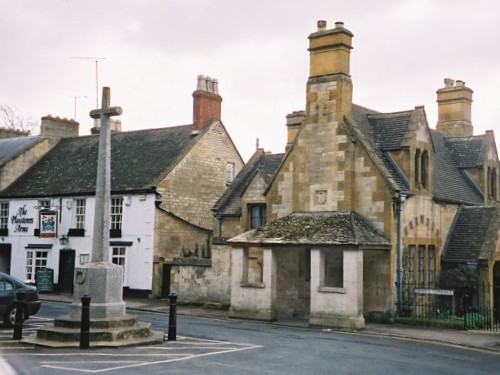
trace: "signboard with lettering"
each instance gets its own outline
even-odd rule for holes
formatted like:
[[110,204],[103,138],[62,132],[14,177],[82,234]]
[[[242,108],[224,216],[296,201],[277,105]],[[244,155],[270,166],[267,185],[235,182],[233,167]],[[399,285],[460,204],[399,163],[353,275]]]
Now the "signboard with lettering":
[[34,217],[29,214],[26,204],[22,205],[24,206],[19,207],[17,211],[11,218],[11,223],[13,226],[13,233],[29,233],[29,225],[33,225],[35,220]]
[[36,285],[39,292],[53,292],[54,290],[54,270],[49,268],[40,268],[36,270]]
[[417,294],[439,295],[448,295],[453,296],[454,294],[454,290],[438,289],[426,289],[422,288],[420,289],[414,289],[414,292]]

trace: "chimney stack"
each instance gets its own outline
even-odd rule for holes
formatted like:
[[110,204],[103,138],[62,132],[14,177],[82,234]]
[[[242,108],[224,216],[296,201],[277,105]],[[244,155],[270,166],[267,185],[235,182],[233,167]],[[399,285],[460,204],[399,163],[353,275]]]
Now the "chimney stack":
[[302,111],[295,111],[291,113],[286,116],[287,137],[286,153],[291,147],[291,146],[295,140],[298,133],[305,119],[305,112],[301,110]]
[[193,93],[193,131],[199,131],[213,119],[220,120],[221,118],[221,106],[222,98],[218,92],[218,83],[217,79],[201,75],[199,75],[197,81],[197,89]]
[[79,123],[76,121],[71,119],[56,117],[50,116],[52,115],[48,115],[41,118],[40,136],[48,138],[61,138],[78,137],[79,133]]
[[448,137],[468,137],[473,135],[473,128],[471,120],[471,107],[473,90],[465,86],[465,82],[458,80],[455,81],[447,77],[444,81],[445,87],[437,90],[438,118],[436,129]]
[[336,22],[334,29],[327,29],[327,22],[321,19],[317,24],[317,31],[309,35],[310,73],[307,85],[307,92],[306,123],[316,123],[342,120],[344,116],[352,111],[352,82],[350,74],[350,52],[352,48],[352,42],[353,34],[345,28],[343,22]]

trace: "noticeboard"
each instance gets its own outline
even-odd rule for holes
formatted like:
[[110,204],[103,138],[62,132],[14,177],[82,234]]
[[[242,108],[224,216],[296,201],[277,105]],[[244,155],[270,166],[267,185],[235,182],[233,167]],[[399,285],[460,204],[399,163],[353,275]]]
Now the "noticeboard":
[[36,270],[36,285],[39,292],[53,292],[54,290],[54,270],[49,268],[40,268]]

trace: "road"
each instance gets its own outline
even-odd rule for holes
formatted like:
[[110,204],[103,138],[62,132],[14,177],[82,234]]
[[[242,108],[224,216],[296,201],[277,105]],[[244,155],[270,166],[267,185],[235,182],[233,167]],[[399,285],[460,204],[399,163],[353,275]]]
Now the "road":
[[[437,374],[441,375],[462,373],[479,375],[497,373],[500,366],[500,355],[496,354],[441,345],[429,344],[395,339],[334,332],[327,330],[283,327],[247,321],[223,320],[178,316],[177,321],[177,341],[166,342],[160,345],[114,349],[56,349],[27,346],[11,340],[13,331],[0,328],[0,356],[13,366],[18,374],[45,375],[102,373],[114,375],[143,374],[259,374],[375,374]],[[30,319],[24,330],[25,335],[54,318],[67,314],[68,304],[44,302],[40,314]],[[153,325],[153,329],[166,331],[168,320],[164,314],[133,312],[143,321],[150,321]]]

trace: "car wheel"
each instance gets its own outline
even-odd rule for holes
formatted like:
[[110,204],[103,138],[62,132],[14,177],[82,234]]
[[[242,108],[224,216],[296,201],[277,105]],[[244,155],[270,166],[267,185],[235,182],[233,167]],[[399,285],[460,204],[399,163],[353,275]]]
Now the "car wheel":
[[[11,306],[7,311],[4,317],[4,326],[9,328],[14,326],[15,322],[16,310],[17,310],[15,306]],[[25,317],[25,312],[23,308],[22,320],[24,323]]]

